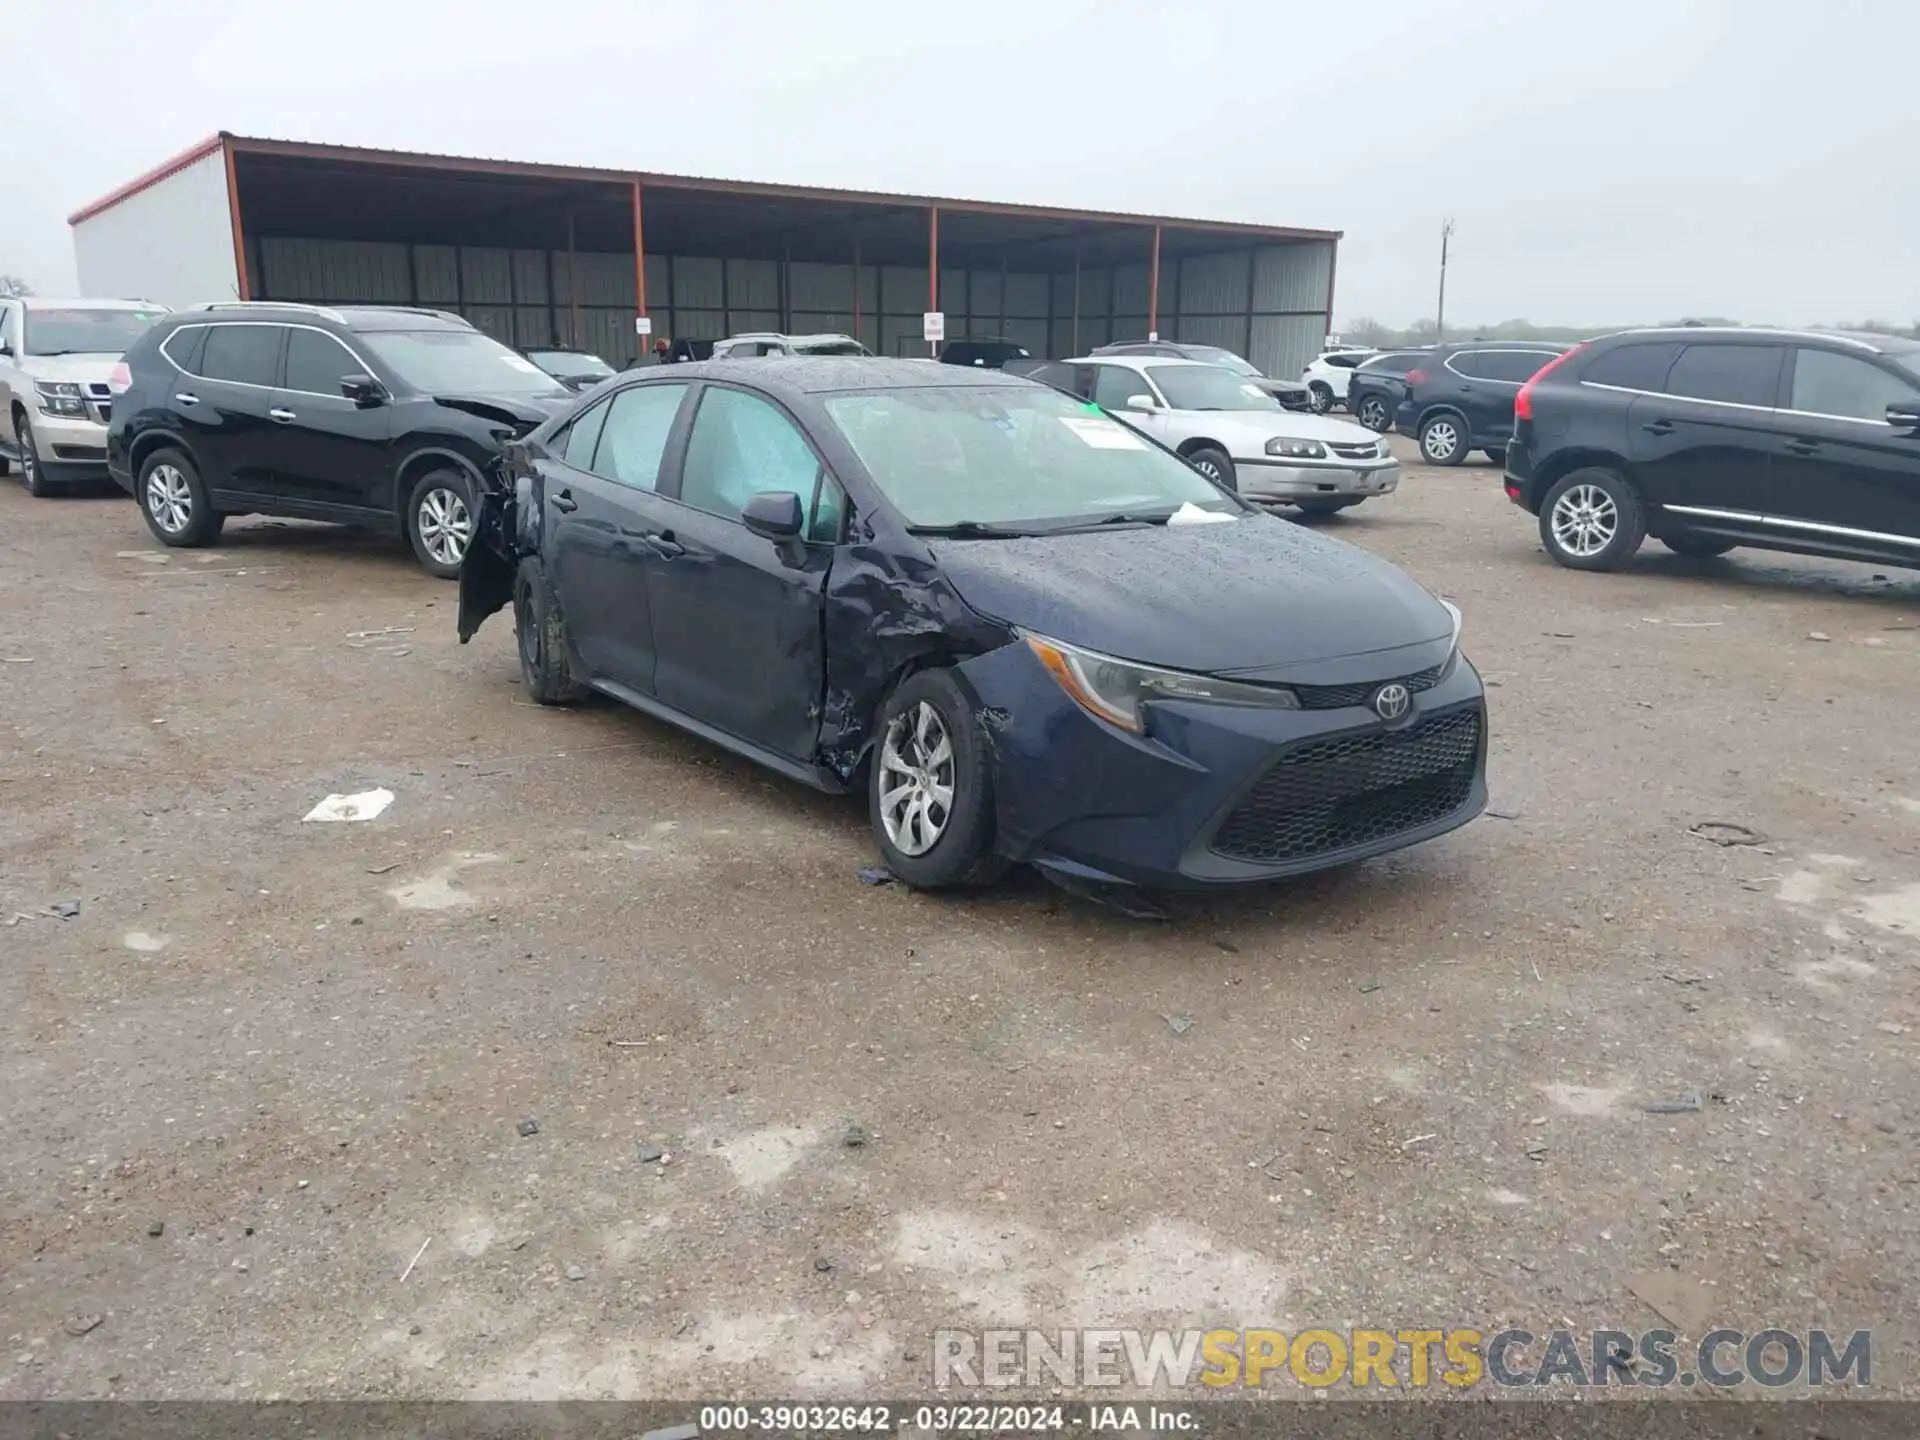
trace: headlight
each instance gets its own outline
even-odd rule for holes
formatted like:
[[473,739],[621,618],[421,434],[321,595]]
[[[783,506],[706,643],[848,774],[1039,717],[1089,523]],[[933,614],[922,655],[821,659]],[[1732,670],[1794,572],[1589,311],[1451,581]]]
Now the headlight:
[[1444,599],[1439,600],[1450,615],[1452,625],[1448,652],[1444,664],[1445,670],[1450,671],[1458,657],[1463,623],[1463,616],[1461,610],[1451,602]]
[[1325,447],[1318,441],[1283,438],[1273,438],[1266,442],[1265,450],[1268,455],[1272,456],[1301,459],[1321,459],[1327,457]]
[[1262,708],[1299,709],[1297,697],[1288,689],[1244,684],[1191,673],[1139,665],[1024,632],[1021,637],[1070,698],[1095,717],[1134,733],[1145,732],[1145,703],[1156,700],[1184,700]]
[[40,409],[46,414],[70,417],[84,417],[86,412],[81,390],[77,384],[65,382],[36,382],[35,387],[39,397]]

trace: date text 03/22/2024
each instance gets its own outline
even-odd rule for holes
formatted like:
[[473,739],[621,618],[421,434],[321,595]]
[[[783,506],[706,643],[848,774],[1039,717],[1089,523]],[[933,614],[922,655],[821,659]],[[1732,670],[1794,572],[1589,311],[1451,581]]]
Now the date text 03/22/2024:
[[896,1405],[742,1404],[701,1407],[697,1423],[647,1433],[641,1440],[694,1440],[697,1436],[721,1434],[759,1435],[837,1433],[860,1434],[1040,1434],[1072,1429],[1136,1432],[1143,1429],[1179,1433],[1196,1431],[1199,1423],[1190,1409],[1168,1405],[957,1404]]

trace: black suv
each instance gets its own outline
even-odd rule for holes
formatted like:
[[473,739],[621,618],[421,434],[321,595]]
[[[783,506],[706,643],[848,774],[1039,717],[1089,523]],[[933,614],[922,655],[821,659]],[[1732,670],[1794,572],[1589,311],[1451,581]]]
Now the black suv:
[[1394,413],[1407,392],[1406,375],[1425,361],[1430,352],[1426,347],[1388,352],[1364,358],[1349,378],[1346,405],[1351,415],[1365,427],[1377,433],[1385,433],[1393,428]]
[[1625,332],[1578,347],[1529,381],[1516,401],[1516,431],[1507,455],[1505,486],[1509,498],[1537,516],[1545,548],[1558,563],[1582,570],[1612,570],[1626,564],[1649,533],[1683,556],[1717,555],[1741,546],[1920,568],[1920,342],[1873,335],[1689,327]]
[[1523,383],[1566,351],[1567,345],[1548,342],[1500,342],[1478,341],[1438,345],[1404,374],[1405,391],[1394,410],[1394,426],[1400,433],[1417,439],[1424,462],[1437,466],[1457,466],[1474,450],[1484,451],[1495,463],[1501,463],[1513,429],[1515,399]]
[[270,302],[223,302],[171,314],[153,326],[125,355],[110,384],[116,397],[107,437],[107,469],[121,488],[136,496],[153,535],[167,546],[202,546],[216,540],[228,515],[258,513],[344,523],[407,536],[423,568],[446,579],[456,576],[471,537],[479,478],[499,459],[503,446],[569,405],[573,393],[530,361],[450,313],[398,307],[333,308]]
[[1288,410],[1312,412],[1313,406],[1312,393],[1305,384],[1263,375],[1256,366],[1231,350],[1219,346],[1167,341],[1114,342],[1096,347],[1088,353],[1094,356],[1113,355],[1154,355],[1191,360],[1223,367],[1241,375],[1264,390]]

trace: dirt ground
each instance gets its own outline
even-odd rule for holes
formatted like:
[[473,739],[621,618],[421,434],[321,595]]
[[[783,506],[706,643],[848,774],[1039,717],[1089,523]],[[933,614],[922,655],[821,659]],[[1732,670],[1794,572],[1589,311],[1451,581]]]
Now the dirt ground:
[[[555,714],[525,701],[504,620],[458,647],[452,587],[423,576],[395,544],[318,527],[239,522],[215,551],[162,553],[118,494],[34,502],[9,480],[0,500],[0,1397],[539,1397],[925,1393],[936,1327],[1197,1324],[1417,1327],[1874,1327],[1874,1388],[1920,1390],[1905,1359],[1920,1328],[1920,768],[1915,761],[1920,576],[1755,554],[1685,562],[1652,543],[1630,574],[1592,577],[1554,568],[1489,466],[1409,471],[1400,491],[1326,525],[1456,600],[1491,692],[1493,812],[1449,838],[1328,878],[1176,903],[1160,925],[1104,914],[1022,873],[982,898],[936,899],[857,880],[873,856],[860,803],[814,795],[615,706]],[[398,797],[373,823],[302,824],[318,798],[381,785]],[[1708,820],[1750,826],[1762,844],[1722,846],[1689,831]],[[1701,1113],[1647,1112],[1696,1090]]]

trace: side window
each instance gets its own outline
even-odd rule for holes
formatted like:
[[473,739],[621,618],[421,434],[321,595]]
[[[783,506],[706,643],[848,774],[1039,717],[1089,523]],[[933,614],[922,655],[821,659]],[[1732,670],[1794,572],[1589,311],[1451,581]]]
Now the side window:
[[1350,354],[1337,354],[1326,357],[1329,367],[1341,369],[1355,369],[1363,357]]
[[209,326],[201,325],[180,326],[160,342],[163,354],[177,367],[186,374],[196,376],[200,374],[200,365]]
[[1524,383],[1555,358],[1554,352],[1522,351],[1486,351],[1479,355],[1480,374],[1484,378],[1517,386]]
[[217,324],[209,327],[198,373],[206,379],[229,381],[262,387],[271,387],[276,383],[280,345],[286,331],[281,326],[257,324]]
[[690,435],[679,498],[687,505],[735,520],[748,499],[757,492],[791,492],[804,498],[812,495],[821,464],[793,422],[771,403],[742,391],[711,386],[703,395]]
[[832,544],[839,540],[846,511],[845,494],[832,478],[822,473],[806,535],[808,541]]
[[335,338],[320,331],[295,327],[289,329],[283,388],[306,393],[339,396],[342,378],[365,373],[366,368]]
[[1746,344],[1686,344],[1668,375],[1667,392],[1673,396],[1766,408],[1776,407],[1780,372],[1785,353],[1784,347]]
[[1090,400],[1092,396],[1096,366],[1088,364],[1071,366],[1071,379],[1067,389],[1081,399]]
[[661,463],[678,409],[688,389],[686,384],[642,384],[620,392],[611,399],[600,432],[591,468],[595,474],[644,490],[656,490]]
[[1465,378],[1479,378],[1486,372],[1481,368],[1482,356],[1480,352],[1463,351],[1450,356],[1444,362],[1445,368]]
[[1122,410],[1128,397],[1134,395],[1152,395],[1152,388],[1141,374],[1129,368],[1113,365],[1097,366],[1093,396],[1094,402],[1103,408],[1111,410]]
[[556,450],[563,462],[576,469],[590,472],[593,467],[594,454],[611,407],[611,401],[596,405],[573,421]]
[[1916,386],[1860,358],[1836,352],[1803,348],[1796,350],[1790,409],[1816,414],[1885,422],[1888,405],[1911,401],[1915,398]]
[[1652,393],[1665,393],[1668,375],[1683,346],[1673,342],[1627,343],[1602,354],[1587,365],[1581,375],[1583,381]]
[[0,300],[0,343],[4,343],[9,350],[17,354],[19,344],[14,316],[18,307]]

